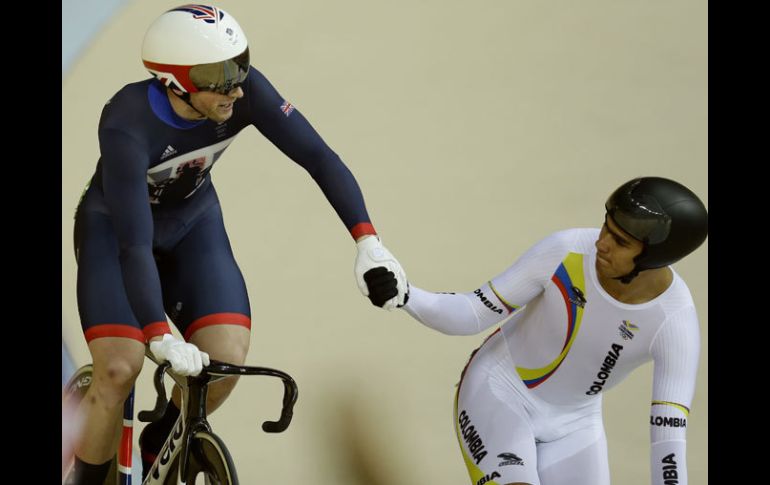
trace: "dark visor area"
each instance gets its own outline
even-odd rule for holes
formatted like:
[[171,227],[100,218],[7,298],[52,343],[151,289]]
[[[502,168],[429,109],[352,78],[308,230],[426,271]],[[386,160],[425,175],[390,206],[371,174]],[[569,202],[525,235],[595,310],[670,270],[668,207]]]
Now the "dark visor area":
[[249,71],[249,51],[247,46],[244,52],[233,58],[223,61],[214,63],[197,65],[192,67],[189,74],[191,81],[199,91],[212,91],[222,94],[226,94],[237,87],[245,81]]
[[635,198],[625,193],[626,197],[611,197],[605,204],[607,212],[616,224],[636,239],[651,244],[657,244],[665,241],[670,232],[671,218],[660,206],[654,198],[649,197]]

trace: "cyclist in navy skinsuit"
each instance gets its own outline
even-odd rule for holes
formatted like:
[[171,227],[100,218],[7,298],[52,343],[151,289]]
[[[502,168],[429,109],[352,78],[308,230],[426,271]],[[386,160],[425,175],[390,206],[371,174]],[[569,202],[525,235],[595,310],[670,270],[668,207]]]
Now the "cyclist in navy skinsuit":
[[[380,242],[368,216],[361,191],[353,175],[296,108],[283,98],[262,74],[250,65],[246,37],[235,20],[220,8],[188,4],[164,13],[148,28],[142,50],[143,62],[154,78],[124,86],[104,107],[99,126],[100,157],[95,173],[79,205],[75,225],[75,244],[78,267],[77,295],[82,326],[93,359],[94,379],[80,409],[86,424],[76,447],[75,483],[101,483],[116,449],[122,406],[143,364],[145,343],[158,358],[169,360],[176,372],[195,376],[210,358],[243,365],[248,350],[251,320],[247,291],[224,228],[219,201],[209,172],[239,131],[251,125],[312,176],[356,242],[358,251],[355,266],[356,281],[365,296],[369,296],[362,273],[382,265],[399,277],[398,291],[384,306],[390,310],[404,304],[406,278],[400,264]],[[146,427],[139,440],[145,465],[153,459],[178,416],[179,392],[175,390],[176,405],[171,405],[162,420]],[[209,412],[221,404],[235,385],[235,378],[212,384],[208,398]],[[186,342],[172,336],[165,315],[178,327]]]

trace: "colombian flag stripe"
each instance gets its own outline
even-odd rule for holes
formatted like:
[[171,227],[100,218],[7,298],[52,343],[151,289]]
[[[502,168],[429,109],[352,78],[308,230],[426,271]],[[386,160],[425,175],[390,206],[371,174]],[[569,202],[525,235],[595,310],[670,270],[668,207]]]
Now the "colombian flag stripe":
[[583,268],[583,254],[569,253],[565,259],[558,267],[551,280],[562,295],[566,308],[567,321],[564,345],[559,355],[547,366],[537,369],[531,369],[520,367],[516,368],[519,375],[528,388],[534,388],[546,381],[558,368],[566,357],[578,333],[582,318],[583,309],[582,305],[584,300],[581,288],[585,288],[585,280]]

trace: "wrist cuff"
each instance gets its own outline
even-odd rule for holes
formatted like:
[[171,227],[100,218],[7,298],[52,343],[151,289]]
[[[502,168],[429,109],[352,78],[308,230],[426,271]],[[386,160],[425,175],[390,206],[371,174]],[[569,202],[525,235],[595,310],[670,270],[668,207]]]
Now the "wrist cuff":
[[359,223],[355,225],[350,229],[350,233],[352,237],[356,240],[361,237],[367,235],[377,235],[376,231],[371,223],[365,222],[367,223]]

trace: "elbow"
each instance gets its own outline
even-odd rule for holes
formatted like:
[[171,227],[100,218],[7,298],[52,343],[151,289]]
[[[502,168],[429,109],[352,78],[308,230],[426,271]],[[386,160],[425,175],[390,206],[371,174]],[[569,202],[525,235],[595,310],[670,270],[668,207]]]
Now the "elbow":
[[430,322],[419,319],[422,324],[439,332],[445,335],[452,336],[468,336],[478,334],[480,330],[475,326],[471,327],[468,322],[452,321],[448,321],[444,320],[440,321],[430,321]]
[[478,328],[470,328],[466,325],[467,326],[460,326],[449,328],[442,332],[447,335],[456,336],[471,336],[480,333]]
[[329,149],[319,149],[308,152],[302,157],[299,163],[314,179],[318,179],[327,173],[333,173],[340,170],[344,170],[345,166],[340,157],[334,152]]

